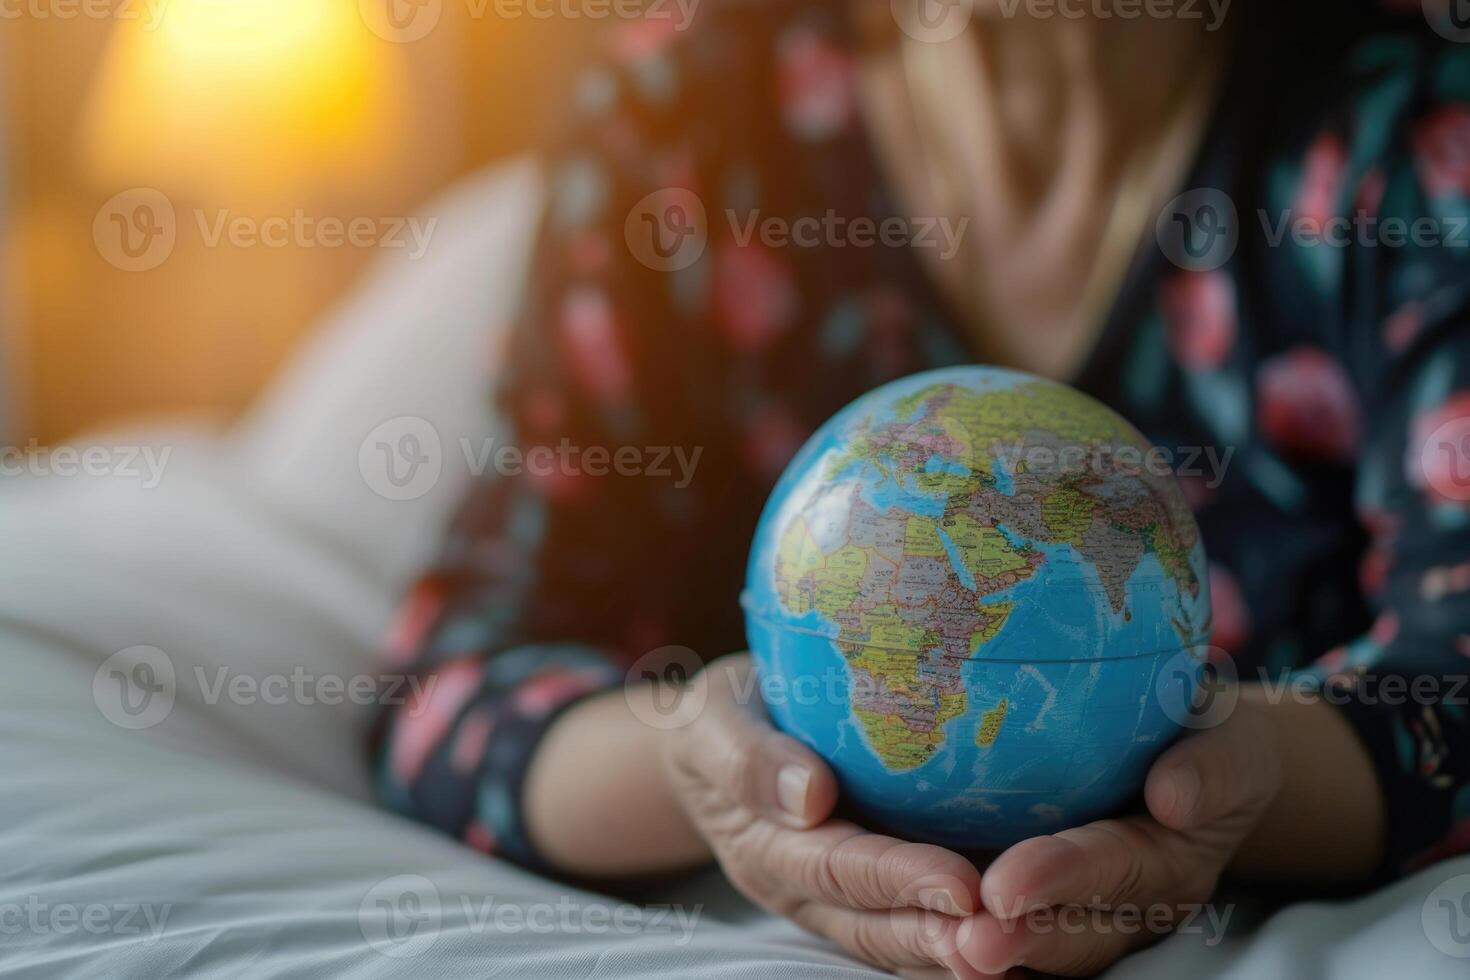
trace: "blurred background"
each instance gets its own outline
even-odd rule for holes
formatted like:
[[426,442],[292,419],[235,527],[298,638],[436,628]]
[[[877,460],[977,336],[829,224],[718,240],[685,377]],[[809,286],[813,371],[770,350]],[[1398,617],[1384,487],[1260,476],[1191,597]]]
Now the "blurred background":
[[321,314],[385,248],[415,248],[410,218],[438,189],[472,170],[531,147],[564,92],[571,66],[606,21],[551,16],[502,0],[0,0],[3,118],[0,181],[0,445],[53,444],[85,430],[167,414],[226,422],[252,398]]

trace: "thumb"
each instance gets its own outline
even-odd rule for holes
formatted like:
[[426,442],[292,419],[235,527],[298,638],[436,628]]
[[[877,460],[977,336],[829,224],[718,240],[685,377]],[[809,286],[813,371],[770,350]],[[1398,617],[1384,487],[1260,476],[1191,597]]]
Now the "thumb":
[[688,731],[689,743],[683,756],[687,767],[700,776],[732,802],[773,821],[798,829],[813,827],[829,818],[838,798],[837,780],[825,762],[802,743],[776,730],[763,712],[751,659],[745,655],[719,659],[701,673],[699,681],[708,685],[704,712]]
[[1145,800],[1152,817],[1165,826],[1180,831],[1207,826],[1238,813],[1264,808],[1273,798],[1280,784],[1280,762],[1270,722],[1243,699],[1231,717],[1218,727],[1187,736],[1164,753],[1154,764],[1145,783]]

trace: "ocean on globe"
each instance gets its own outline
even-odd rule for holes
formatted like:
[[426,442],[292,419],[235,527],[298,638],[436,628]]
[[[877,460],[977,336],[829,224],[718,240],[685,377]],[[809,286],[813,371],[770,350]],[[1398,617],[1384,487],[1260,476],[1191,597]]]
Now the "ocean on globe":
[[755,534],[742,601],[762,694],[776,724],[826,758],[838,776],[844,798],[876,826],[913,839],[968,849],[994,848],[1097,819],[1119,809],[1138,793],[1149,765],[1186,723],[1206,656],[1210,609],[1204,550],[1190,508],[1165,460],[1117,413],[1070,387],[1019,372],[974,365],[928,372],[889,383],[852,403],[819,429],[792,461],[770,496]]

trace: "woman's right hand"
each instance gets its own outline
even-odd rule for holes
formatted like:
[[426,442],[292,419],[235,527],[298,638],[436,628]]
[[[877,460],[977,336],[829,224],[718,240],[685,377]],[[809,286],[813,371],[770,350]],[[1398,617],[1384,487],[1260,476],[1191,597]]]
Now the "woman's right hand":
[[702,707],[692,721],[663,740],[662,763],[667,784],[733,884],[753,902],[827,938],[851,954],[904,977],[973,979],[983,977],[958,956],[959,930],[966,917],[980,911],[980,873],[967,859],[943,848],[872,834],[849,822],[830,818],[839,793],[835,777],[822,760],[799,742],[775,730],[763,714],[748,654],[716,660],[694,677],[685,696]]

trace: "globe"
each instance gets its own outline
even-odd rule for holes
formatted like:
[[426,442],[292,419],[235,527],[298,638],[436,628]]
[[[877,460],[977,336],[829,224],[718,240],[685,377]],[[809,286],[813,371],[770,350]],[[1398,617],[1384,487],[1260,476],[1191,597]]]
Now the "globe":
[[1205,662],[1210,613],[1204,550],[1193,516],[1165,457],[1118,414],[1068,386],[1015,371],[972,365],[928,372],[889,383],[856,400],[821,427],[795,456],[772,492],[755,532],[742,602],[762,695],[774,722],[830,762],[846,801],[873,825],[913,839],[966,849],[990,849],[1093,820],[1125,807],[1139,791],[1151,762],[1188,723]]

